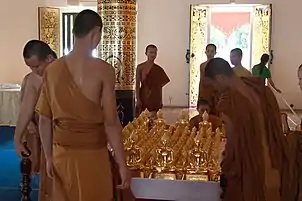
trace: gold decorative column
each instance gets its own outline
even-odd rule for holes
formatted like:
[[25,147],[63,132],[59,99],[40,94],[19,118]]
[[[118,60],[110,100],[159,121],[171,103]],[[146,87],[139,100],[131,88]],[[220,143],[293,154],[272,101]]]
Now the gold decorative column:
[[58,56],[60,56],[60,9],[58,8],[43,7],[39,7],[38,10],[39,31],[39,40],[43,41],[48,44],[57,55]]
[[136,17],[137,13],[136,8],[136,0],[98,0],[98,12],[102,18],[103,22],[103,27],[102,38],[99,47],[99,57],[111,64],[115,68],[116,82],[115,86],[117,98],[118,111],[122,124],[125,125],[134,118],[134,100],[136,57]]
[[260,6],[256,6],[254,9],[253,24],[252,29],[253,27],[252,34],[252,63],[251,67],[252,67],[260,62],[260,59],[263,53],[271,54],[271,32],[272,12],[271,5],[262,5]]

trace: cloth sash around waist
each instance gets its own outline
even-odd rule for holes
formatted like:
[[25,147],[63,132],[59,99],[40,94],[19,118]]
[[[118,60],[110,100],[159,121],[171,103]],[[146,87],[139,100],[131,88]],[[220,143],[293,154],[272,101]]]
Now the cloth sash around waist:
[[53,143],[57,145],[62,146],[73,148],[95,149],[107,147],[107,140],[106,135],[105,128],[103,123],[96,123],[82,122],[74,120],[64,119],[55,119],[54,122],[54,126]]

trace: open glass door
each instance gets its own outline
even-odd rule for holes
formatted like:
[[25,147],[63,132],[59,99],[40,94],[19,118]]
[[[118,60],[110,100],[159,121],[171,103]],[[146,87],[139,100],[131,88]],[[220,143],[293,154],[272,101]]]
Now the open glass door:
[[272,13],[272,9],[271,5],[259,5],[261,6],[256,6],[254,9],[253,17],[252,38],[252,67],[260,62],[261,55],[265,53],[270,54],[271,52],[271,31]]
[[190,28],[190,59],[189,92],[189,107],[195,107],[197,103],[198,95],[199,91],[200,71],[200,64],[206,60],[205,50],[208,40],[208,8],[204,6],[191,5]]
[[60,10],[59,8],[39,7],[38,10],[39,31],[39,40],[43,41],[48,44],[57,55],[59,58],[60,54]]

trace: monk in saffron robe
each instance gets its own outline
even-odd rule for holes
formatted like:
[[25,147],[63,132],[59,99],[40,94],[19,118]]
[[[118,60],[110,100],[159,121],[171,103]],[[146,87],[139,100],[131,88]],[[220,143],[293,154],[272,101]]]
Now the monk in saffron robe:
[[216,114],[216,107],[219,97],[217,97],[217,92],[212,86],[209,82],[207,78],[204,77],[204,74],[205,68],[208,62],[212,59],[213,59],[216,54],[216,45],[212,44],[208,44],[206,47],[206,49],[205,53],[207,57],[207,61],[202,63],[200,66],[200,76],[199,89],[198,100],[201,99],[207,100],[211,107],[211,114]]
[[26,75],[22,83],[21,94],[21,106],[18,121],[16,127],[14,139],[17,153],[21,156],[21,152],[26,153],[26,151],[23,145],[23,141],[27,142],[28,147],[31,151],[31,155],[30,158],[32,162],[33,166],[33,173],[40,173],[39,197],[39,201],[49,201],[50,197],[51,190],[52,184],[49,180],[46,175],[45,162],[43,152],[41,149],[41,144],[38,129],[38,121],[39,117],[35,111],[35,107],[40,93],[40,89],[42,84],[42,76],[46,67],[52,62],[56,59],[56,55],[47,44],[41,41],[37,40],[30,40],[25,46],[23,51],[23,55],[25,62],[30,68],[32,72]]
[[165,85],[169,83],[170,81],[164,70],[158,65],[154,63],[157,55],[157,47],[151,44],[146,47],[146,51],[147,61],[137,66],[136,75],[136,100],[137,98],[136,107],[136,116],[139,116],[140,113],[146,109],[150,112],[151,118],[155,118],[157,111],[163,107],[162,100],[162,89]]
[[91,10],[84,10],[79,13],[75,19],[73,31],[75,39],[74,49],[65,57],[59,59],[49,66],[45,72],[41,94],[36,109],[40,116],[39,123],[39,130],[43,147],[45,153],[47,174],[53,178],[53,189],[52,200],[57,201],[93,201],[97,200],[108,201],[113,200],[113,186],[111,166],[107,145],[108,141],[113,149],[118,166],[121,182],[117,187],[121,189],[129,188],[130,182],[129,172],[126,166],[122,138],[122,129],[117,114],[115,100],[115,75],[114,68],[104,61],[92,56],[92,50],[96,48],[101,38],[102,22],[101,18],[98,13]]
[[191,131],[195,126],[198,131],[199,125],[199,123],[203,121],[203,117],[204,112],[207,112],[209,114],[209,118],[208,120],[212,125],[212,130],[214,131],[222,126],[222,123],[219,117],[214,115],[211,115],[211,108],[209,104],[206,100],[202,99],[199,99],[197,103],[197,109],[199,114],[194,117],[190,119],[189,123],[189,127]]
[[252,73],[244,67],[243,68],[242,61],[243,53],[241,49],[240,48],[236,48],[232,50],[231,49],[230,58],[231,62],[234,66],[233,69],[234,73],[239,77],[251,77],[252,75]]
[[222,200],[227,201],[239,200],[242,201],[268,201],[266,200],[283,201],[287,200],[289,190],[288,185],[293,179],[291,174],[288,170],[288,165],[289,154],[287,145],[283,134],[279,108],[274,95],[270,89],[263,84],[263,79],[254,77],[246,78],[238,78],[234,73],[228,62],[220,58],[215,58],[209,62],[205,70],[205,76],[211,79],[213,85],[222,94],[218,105],[218,109],[222,114],[222,118],[225,123],[227,132],[227,140],[222,163],[222,178],[226,180],[227,186],[223,188]]

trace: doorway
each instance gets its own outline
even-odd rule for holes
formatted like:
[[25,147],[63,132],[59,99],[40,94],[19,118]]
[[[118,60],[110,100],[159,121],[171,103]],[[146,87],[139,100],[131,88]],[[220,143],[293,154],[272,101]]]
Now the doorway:
[[200,70],[200,64],[207,60],[205,53],[205,48],[207,44],[212,43],[217,46],[217,52],[216,57],[221,57],[228,61],[230,52],[233,48],[240,48],[243,52],[243,58],[242,62],[243,66],[249,70],[260,61],[261,55],[265,53],[270,54],[271,50],[271,22],[272,12],[271,5],[239,5],[230,4],[226,5],[191,5],[190,28],[190,67],[189,90],[189,107],[196,107],[199,92]]

